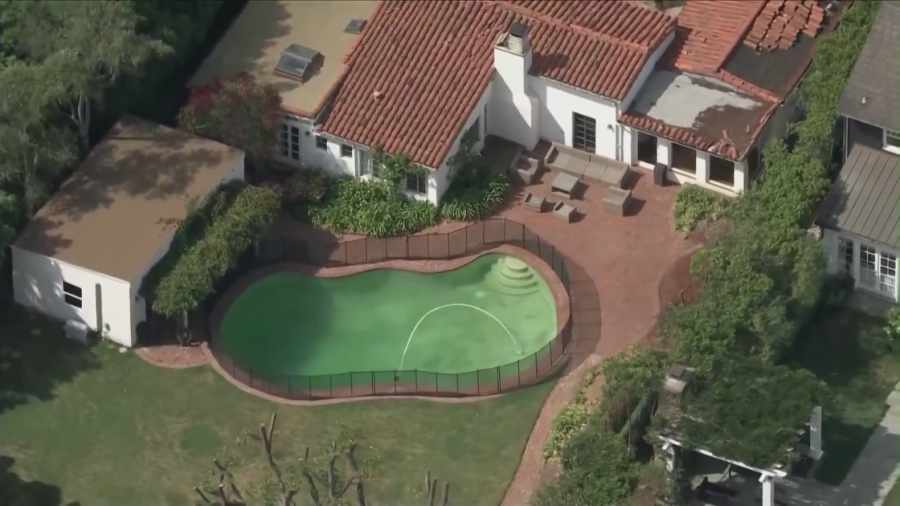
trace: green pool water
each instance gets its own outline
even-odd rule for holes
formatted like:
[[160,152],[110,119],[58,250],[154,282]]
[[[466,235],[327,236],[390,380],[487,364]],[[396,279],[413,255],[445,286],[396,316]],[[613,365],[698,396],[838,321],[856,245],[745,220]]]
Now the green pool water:
[[267,375],[296,375],[307,376],[374,371],[415,370],[443,373],[462,373],[509,364],[541,350],[555,337],[557,325],[554,299],[548,285],[535,271],[519,260],[506,255],[487,254],[458,269],[441,273],[426,274],[390,269],[379,269],[339,278],[323,278],[294,273],[279,273],[257,281],[240,294],[228,309],[220,331],[221,344],[239,364]]

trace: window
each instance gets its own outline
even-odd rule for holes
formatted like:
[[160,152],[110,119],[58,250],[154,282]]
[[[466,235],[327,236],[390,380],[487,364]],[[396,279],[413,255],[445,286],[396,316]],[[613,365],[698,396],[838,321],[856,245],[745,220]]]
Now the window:
[[467,136],[471,136],[477,141],[481,139],[480,122],[480,117],[475,119],[475,121],[469,128],[464,135]]
[[838,248],[838,260],[840,264],[841,273],[848,277],[854,277],[853,269],[854,267],[854,243],[851,241],[843,239],[839,239]]
[[327,150],[328,146],[328,141],[326,137],[316,135],[316,148],[319,149],[323,150]]
[[869,246],[861,245],[860,248],[860,283],[865,286],[871,288],[875,287],[878,266],[877,253],[875,249]]
[[592,118],[573,112],[573,147],[577,149],[592,153],[596,153],[596,120]]
[[299,127],[290,125],[286,122],[282,122],[279,134],[279,139],[278,154],[282,157],[300,161],[300,134]]
[[671,164],[673,169],[675,169],[694,175],[696,174],[697,151],[693,149],[676,143],[671,143],[672,160]]
[[735,163],[729,160],[712,155],[709,155],[709,180],[712,182],[729,187],[734,187],[735,181]]
[[81,288],[67,282],[63,281],[63,293],[65,302],[70,305],[77,308],[82,308],[82,290]]
[[352,158],[353,154],[353,147],[349,145],[343,144],[341,146],[341,157],[346,158]]
[[427,194],[427,184],[428,178],[426,174],[408,173],[406,177],[406,184],[407,190],[421,194]]
[[895,299],[896,287],[897,263],[897,257],[883,252],[880,256],[880,268],[878,288],[880,292]]
[[900,153],[900,132],[891,130],[883,130],[883,148],[888,151],[896,153]]

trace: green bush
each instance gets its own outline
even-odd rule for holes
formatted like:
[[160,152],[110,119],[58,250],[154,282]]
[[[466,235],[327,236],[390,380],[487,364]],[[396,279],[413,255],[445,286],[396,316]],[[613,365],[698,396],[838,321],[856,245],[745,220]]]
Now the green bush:
[[885,333],[893,346],[900,344],[900,311],[898,308],[894,307],[887,312],[886,316],[887,322],[885,326]]
[[443,219],[455,221],[472,221],[486,217],[504,202],[509,186],[507,174],[501,171],[486,169],[481,177],[474,181],[468,181],[465,185],[457,180],[453,181],[442,202],[441,213]]
[[730,202],[728,199],[696,185],[688,185],[681,188],[676,196],[673,208],[676,230],[687,232],[693,232],[701,223],[710,223],[725,217]]
[[324,199],[328,189],[328,176],[321,172],[312,170],[305,170],[296,173],[287,178],[281,186],[282,198],[285,204],[290,205],[301,203],[320,203]]
[[365,180],[353,178],[339,180],[334,183],[320,205],[312,205],[309,209],[310,220],[316,226],[340,233],[349,233],[362,234],[375,237],[386,237],[414,233],[437,223],[437,209],[428,201],[413,201],[398,191],[392,182],[380,180]]
[[554,419],[552,429],[545,448],[544,457],[549,458],[560,456],[563,450],[571,438],[578,432],[583,429],[590,419],[591,411],[589,407],[582,403],[566,405],[557,415]]
[[171,317],[194,309],[213,291],[215,282],[233,268],[241,254],[250,246],[262,237],[274,221],[281,207],[278,194],[270,189],[246,186],[235,196],[233,203],[213,220],[206,230],[204,236],[183,253],[170,272],[160,280],[153,303],[153,311]]
[[631,452],[623,438],[617,436],[601,425],[591,423],[585,429],[573,436],[563,453],[563,465],[564,471],[559,478],[541,491],[536,497],[535,506],[597,505],[612,506],[628,505],[632,490],[640,468],[634,461]]

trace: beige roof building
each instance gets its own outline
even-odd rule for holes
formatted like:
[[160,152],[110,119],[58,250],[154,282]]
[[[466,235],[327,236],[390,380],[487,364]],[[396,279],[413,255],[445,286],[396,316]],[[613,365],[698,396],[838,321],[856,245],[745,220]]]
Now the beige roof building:
[[15,247],[128,282],[136,282],[157,259],[161,248],[166,247],[174,232],[172,221],[186,217],[188,201],[205,197],[226,180],[243,177],[243,151],[225,145],[132,117],[124,117],[90,154],[53,197],[36,215],[14,243]]
[[[344,31],[353,20],[367,20],[375,10],[378,2],[367,0],[341,0],[329,1],[315,0],[293,1],[250,1],[192,79],[192,85],[207,84],[218,78],[226,78],[241,73],[252,75],[260,82],[274,85],[280,92],[285,110],[303,117],[313,117],[323,108],[329,97],[341,80],[346,69],[345,61],[360,35]],[[302,81],[274,75],[283,51],[293,44],[306,48],[318,54],[310,63]]]

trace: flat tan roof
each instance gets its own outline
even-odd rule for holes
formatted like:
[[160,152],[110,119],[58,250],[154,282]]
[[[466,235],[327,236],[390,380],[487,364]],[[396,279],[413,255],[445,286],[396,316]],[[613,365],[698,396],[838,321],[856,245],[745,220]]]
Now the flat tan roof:
[[187,204],[190,199],[202,199],[220,184],[243,154],[241,150],[136,118],[128,116],[120,120],[46,205],[35,216],[14,243],[16,247],[130,282],[135,282],[175,230],[165,221],[183,219],[187,213]]
[[[352,19],[368,19],[377,6],[377,2],[368,0],[350,1],[305,0],[301,1],[250,1],[191,80],[191,85],[205,85],[218,78],[227,78],[242,72],[253,76],[260,82],[272,84],[279,90],[286,110],[302,116],[312,117],[320,110],[334,85],[338,83],[345,69],[344,58],[361,35],[344,33],[345,28]],[[323,57],[321,63],[311,68],[310,77],[303,83],[293,80],[275,76],[273,72],[281,54],[290,44],[296,44],[318,51]]]

